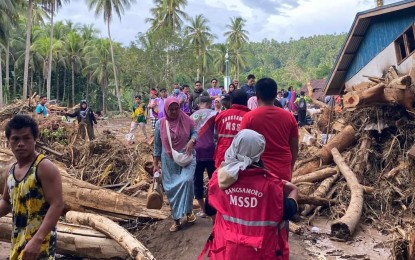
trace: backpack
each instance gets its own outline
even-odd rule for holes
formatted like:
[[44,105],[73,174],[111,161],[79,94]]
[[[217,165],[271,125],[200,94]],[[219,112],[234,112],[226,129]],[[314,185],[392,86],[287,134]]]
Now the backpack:
[[304,98],[300,98],[299,103],[299,107],[298,105],[299,110],[306,110],[306,102]]

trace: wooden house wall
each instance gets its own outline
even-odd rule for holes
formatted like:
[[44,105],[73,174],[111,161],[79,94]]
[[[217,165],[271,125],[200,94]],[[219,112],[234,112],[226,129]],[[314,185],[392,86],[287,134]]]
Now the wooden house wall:
[[346,74],[346,81],[348,81],[361,71],[371,61],[388,47],[400,35],[412,24],[415,22],[415,6],[401,11],[372,18],[371,24],[367,31],[361,44]]

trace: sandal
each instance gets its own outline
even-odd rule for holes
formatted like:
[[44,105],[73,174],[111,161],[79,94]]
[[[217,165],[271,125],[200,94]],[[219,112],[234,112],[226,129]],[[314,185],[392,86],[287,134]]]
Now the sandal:
[[196,220],[197,219],[194,213],[193,214],[193,210],[188,216],[187,214],[187,223],[194,223]]
[[175,223],[170,227],[169,231],[171,232],[175,232],[181,229],[181,223],[177,224]]

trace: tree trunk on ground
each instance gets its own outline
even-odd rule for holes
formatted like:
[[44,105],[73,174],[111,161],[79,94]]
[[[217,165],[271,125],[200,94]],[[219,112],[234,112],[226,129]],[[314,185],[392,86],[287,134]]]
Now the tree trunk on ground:
[[75,82],[74,71],[74,63],[75,62],[71,61],[71,65],[72,81],[72,107],[75,105],[75,84],[74,80]]
[[358,176],[363,176],[369,153],[368,152],[371,146],[372,141],[368,135],[369,134],[365,134],[362,138],[363,139],[361,144],[352,164],[352,168],[354,172]]
[[356,91],[350,92],[343,96],[343,103],[345,108],[361,107],[371,105],[386,103],[387,101],[384,94],[384,90],[386,86],[384,83],[380,83],[375,86],[363,91],[359,92]]
[[49,101],[51,97],[51,81],[52,67],[52,63],[53,59],[52,58],[53,40],[54,18],[54,13],[55,3],[52,3],[51,6],[51,15],[50,24],[51,28],[50,37],[49,58],[49,60],[47,72],[47,97]]
[[[89,227],[79,225],[63,223],[64,222],[58,222],[57,229],[57,236],[56,253],[76,256],[81,258],[104,259],[116,258],[127,259],[128,255],[127,251],[123,248],[115,241],[109,238],[104,234]],[[0,219],[0,241],[6,242],[10,243],[10,239],[12,234],[12,219],[10,214]]]
[[141,243],[136,239],[125,229],[109,219],[95,214],[75,212],[76,211],[69,211],[66,215],[66,220],[71,223],[85,225],[90,226],[99,231],[104,233],[113,239],[125,249],[127,250],[130,255],[133,259],[141,259],[146,260],[155,259],[149,250]]
[[343,98],[344,108],[356,108],[377,105],[391,105],[398,104],[405,107],[408,110],[415,113],[415,111],[412,106],[415,101],[415,87],[411,86],[412,80],[411,75],[406,75],[399,77],[395,68],[391,67],[382,82],[372,87],[366,89],[349,92]]
[[408,251],[409,255],[408,259],[415,259],[415,229],[413,229],[409,231],[409,249]]
[[28,0],[28,6],[27,11],[28,9],[27,22],[26,42],[25,51],[24,71],[23,86],[23,94],[22,92],[23,97],[21,98],[25,99],[28,95],[27,88],[29,72],[29,62],[30,54],[31,36],[32,28],[33,20],[32,22],[33,4],[33,0]]
[[116,67],[114,56],[114,53],[112,41],[110,30],[110,22],[108,18],[107,20],[107,25],[110,47],[113,69],[115,83],[117,100],[118,102],[119,112],[122,113],[122,109],[120,92],[118,84],[117,72]]
[[352,144],[355,142],[355,131],[352,126],[348,125],[340,132],[335,136],[324,146],[317,152],[316,159],[306,164],[300,168],[293,172],[293,177],[301,176],[317,170],[321,165],[326,165],[332,162],[333,156],[332,158],[331,149],[336,148],[342,152]]
[[327,168],[320,170],[304,175],[296,177],[293,178],[291,182],[294,184],[296,183],[305,182],[309,182],[313,183],[317,181],[323,180],[336,174],[337,172],[336,168]]
[[[330,190],[332,185],[335,183],[339,176],[339,174],[337,174],[333,176],[324,180],[317,189],[313,192],[312,196],[315,197],[320,197],[325,198],[327,194]],[[316,207],[313,205],[305,205],[304,209],[301,213],[302,216],[306,216]]]
[[339,168],[341,173],[345,178],[347,182],[348,187],[351,192],[351,196],[350,203],[344,216],[341,218],[333,222],[331,226],[331,235],[336,237],[340,239],[347,240],[351,238],[360,219],[362,213],[363,203],[363,188],[359,183],[355,175],[348,166],[345,162],[340,153],[335,147],[331,150],[333,157],[333,159]]
[[320,206],[327,206],[336,204],[336,202],[337,201],[324,198],[321,198],[312,196],[308,196],[301,194],[298,195],[297,203],[300,204],[310,204]]
[[[65,173],[62,173],[63,191],[65,205],[71,210],[86,212],[94,212],[108,216],[114,216],[120,218],[133,219],[139,217],[157,219],[165,219],[170,215],[169,210],[165,207],[161,210],[151,210],[146,208],[146,198],[142,197],[138,198],[132,197],[105,189],[71,177]],[[103,200],[107,203],[102,203]]]

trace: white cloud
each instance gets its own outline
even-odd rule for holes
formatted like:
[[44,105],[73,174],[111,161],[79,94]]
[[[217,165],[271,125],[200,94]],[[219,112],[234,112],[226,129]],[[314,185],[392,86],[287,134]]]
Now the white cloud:
[[[356,1],[344,0],[228,0],[188,0],[188,5],[184,10],[192,17],[198,14],[202,14],[209,19],[212,31],[218,36],[217,41],[222,42],[226,24],[229,24],[230,17],[240,16],[247,20],[247,29],[251,41],[260,41],[265,38],[286,41],[292,38],[296,39],[302,36],[306,37],[318,34],[327,34],[347,32],[350,27],[357,12],[363,11],[374,7],[375,3],[373,0],[360,0]],[[120,20],[115,16],[111,26],[112,35],[115,40],[127,45],[134,40],[137,33],[144,32],[149,28],[149,24],[145,23],[145,19],[150,17],[150,8],[154,7],[151,0],[137,2]],[[57,16],[57,20],[64,20],[69,19],[76,23],[95,24],[101,31],[103,37],[107,36],[107,29],[101,17],[95,18],[93,11],[89,11],[85,2],[81,0],[75,0],[62,7]],[[396,0],[387,0],[385,4],[396,2]]]

